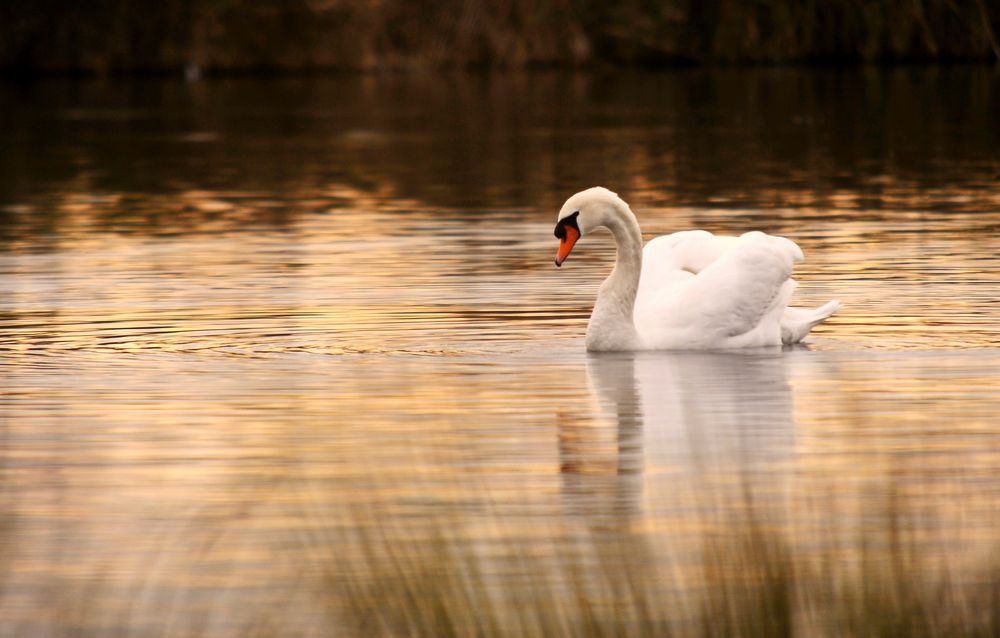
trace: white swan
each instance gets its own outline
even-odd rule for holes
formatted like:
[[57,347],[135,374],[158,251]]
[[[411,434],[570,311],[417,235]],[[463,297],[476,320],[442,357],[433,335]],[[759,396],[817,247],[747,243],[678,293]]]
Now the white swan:
[[586,340],[588,351],[675,349],[714,349],[773,346],[800,342],[815,325],[839,310],[840,302],[835,300],[815,309],[790,308],[787,304],[796,285],[790,277],[793,264],[804,259],[799,246],[787,239],[753,231],[738,237],[717,237],[703,230],[686,231],[655,238],[642,247],[642,236],[636,217],[627,204],[613,192],[597,186],[570,196],[559,213],[554,235],[561,240],[554,264],[561,267],[578,239],[604,226],[611,231],[617,243],[617,262],[610,276],[601,285],[588,327]]

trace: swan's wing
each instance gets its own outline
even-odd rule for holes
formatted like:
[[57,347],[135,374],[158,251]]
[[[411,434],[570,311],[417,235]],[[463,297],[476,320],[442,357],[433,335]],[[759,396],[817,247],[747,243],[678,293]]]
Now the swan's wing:
[[654,238],[647,243],[643,251],[643,273],[650,272],[654,274],[662,273],[667,270],[684,270],[696,274],[702,270],[728,250],[735,246],[740,238],[717,236],[702,230],[680,232]]
[[636,303],[635,318],[639,333],[654,347],[730,347],[780,342],[780,316],[795,286],[789,279],[793,263],[802,259],[802,251],[790,240],[758,232],[748,233],[737,238],[716,237],[703,231],[692,231],[692,236],[678,238],[673,235],[663,239],[673,240],[658,243],[651,252],[652,268],[647,272],[645,260]]
[[686,281],[696,275],[735,244],[739,238],[716,236],[704,230],[691,230],[657,237],[647,242],[643,250],[643,265],[637,295],[637,303],[656,298],[668,288],[672,288],[674,283]]

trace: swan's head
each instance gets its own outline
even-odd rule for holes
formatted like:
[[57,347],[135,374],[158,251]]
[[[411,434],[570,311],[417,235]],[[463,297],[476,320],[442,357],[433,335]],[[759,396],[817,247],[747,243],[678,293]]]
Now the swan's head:
[[555,261],[557,267],[563,264],[579,238],[603,226],[607,226],[615,219],[622,216],[624,211],[629,211],[627,204],[613,192],[603,187],[593,187],[575,194],[566,201],[559,213],[554,233],[560,242]]

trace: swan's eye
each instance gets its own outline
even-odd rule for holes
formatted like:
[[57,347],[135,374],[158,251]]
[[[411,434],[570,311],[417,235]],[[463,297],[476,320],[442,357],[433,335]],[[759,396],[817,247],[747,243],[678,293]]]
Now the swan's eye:
[[555,237],[561,240],[566,238],[566,226],[571,227],[579,232],[579,229],[576,220],[580,211],[576,211],[559,221],[556,226],[554,232]]

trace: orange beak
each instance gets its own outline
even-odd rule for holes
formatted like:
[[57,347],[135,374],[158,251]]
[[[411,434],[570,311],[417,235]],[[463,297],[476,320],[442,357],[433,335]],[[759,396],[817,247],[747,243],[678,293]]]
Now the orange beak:
[[565,236],[560,239],[560,243],[555,260],[555,265],[559,268],[569,255],[573,247],[580,236],[580,232],[571,226],[565,226]]

